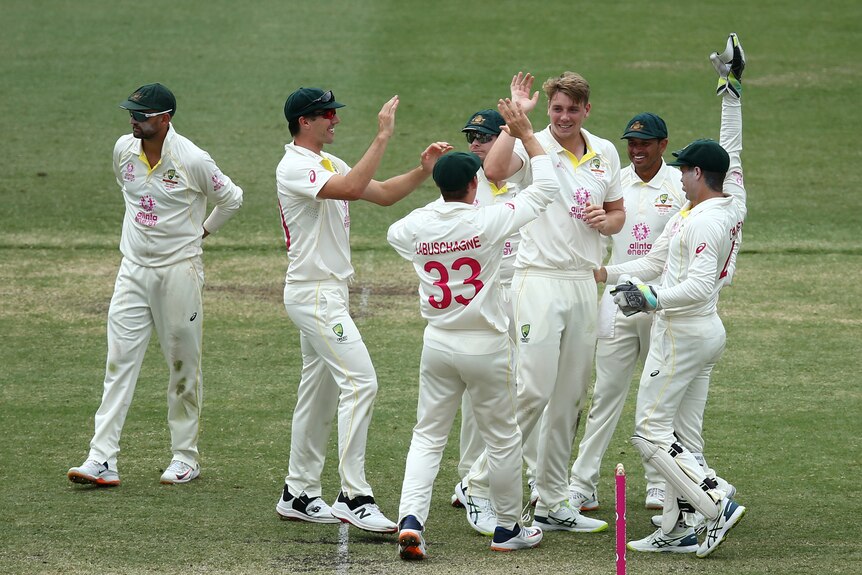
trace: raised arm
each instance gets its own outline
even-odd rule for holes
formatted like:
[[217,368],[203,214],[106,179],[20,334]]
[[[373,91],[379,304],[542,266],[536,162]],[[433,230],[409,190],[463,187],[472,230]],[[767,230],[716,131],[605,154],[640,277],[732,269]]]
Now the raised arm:
[[393,177],[381,182],[372,180],[359,198],[376,204],[386,206],[391,205],[407,196],[431,175],[434,165],[439,157],[453,149],[451,145],[445,142],[435,142],[428,146],[422,153],[420,157],[420,166],[403,174]]
[[[513,153],[515,138],[504,130],[499,136],[488,153],[483,163],[483,170],[490,181],[502,181],[509,178],[523,167],[523,161]],[[526,115],[535,108],[539,95],[537,91],[530,95],[534,79],[532,75],[520,72],[512,78],[510,86],[511,102],[520,106]]]
[[316,196],[320,199],[355,200],[360,198],[368,187],[381,161],[389,140],[394,132],[395,124],[395,115],[399,102],[397,94],[383,105],[378,115],[378,131],[373,141],[363,156],[347,175],[333,175]]

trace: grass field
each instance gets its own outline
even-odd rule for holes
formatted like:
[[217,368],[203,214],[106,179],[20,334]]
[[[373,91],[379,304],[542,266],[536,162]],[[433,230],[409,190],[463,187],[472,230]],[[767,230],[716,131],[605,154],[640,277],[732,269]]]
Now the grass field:
[[[592,535],[549,534],[536,551],[494,555],[447,501],[457,477],[457,438],[453,433],[438,480],[427,532],[431,560],[413,566],[399,561],[392,536],[278,521],[273,509],[286,472],[291,418],[300,366],[298,338],[282,307],[281,290],[286,261],[276,208],[274,171],[288,137],[282,109],[286,95],[299,86],[326,86],[345,104],[332,152],[354,164],[373,136],[378,108],[396,92],[401,98],[396,133],[378,175],[385,178],[415,165],[426,143],[443,139],[467,149],[459,130],[470,114],[507,95],[511,74],[524,69],[542,79],[570,68],[583,74],[594,86],[588,129],[615,141],[633,114],[647,110],[662,114],[670,128],[670,150],[699,137],[717,137],[719,109],[708,53],[723,46],[728,31],[738,32],[748,55],[744,104],[745,164],[749,211],[737,279],[722,295],[721,313],[728,331],[728,348],[713,377],[705,431],[710,462],[736,485],[749,514],[719,551],[703,562],[687,557],[629,556],[629,573],[792,574],[862,572],[860,470],[862,319],[862,151],[851,142],[862,126],[857,108],[862,80],[862,3],[847,0],[696,3],[452,2],[229,2],[0,1],[0,130],[3,162],[0,189],[0,573],[501,573],[614,573],[613,531]],[[187,487],[160,486],[157,478],[170,459],[165,407],[166,367],[153,337],[122,439],[121,488],[94,491],[69,484],[64,473],[85,457],[104,376],[105,318],[120,255],[117,249],[123,206],[109,163],[113,142],[129,129],[127,115],[116,107],[135,87],[161,80],[177,94],[176,130],[201,145],[246,192],[242,212],[206,243],[205,402],[202,439],[203,475]],[[415,409],[421,331],[412,272],[384,242],[388,224],[436,196],[427,184],[391,209],[359,204],[351,206],[354,261],[358,272],[352,307],[376,366],[381,387],[369,438],[367,472],[383,511],[395,517]],[[612,522],[612,468],[618,460],[629,468],[629,534],[638,538],[650,532],[637,454],[629,443],[634,395],[605,460],[598,517]],[[323,485],[330,499],[338,492],[334,437]]]

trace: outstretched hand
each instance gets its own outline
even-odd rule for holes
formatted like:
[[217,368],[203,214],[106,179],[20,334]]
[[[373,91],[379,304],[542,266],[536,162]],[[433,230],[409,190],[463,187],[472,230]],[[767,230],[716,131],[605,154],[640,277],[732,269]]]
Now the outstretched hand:
[[435,164],[439,157],[453,149],[451,145],[446,142],[434,142],[423,151],[420,157],[422,170],[428,173],[431,173]]
[[387,102],[383,106],[378,114],[378,134],[388,138],[393,135],[395,126],[395,114],[400,100],[396,94]]
[[539,91],[534,92],[532,96],[529,95],[533,85],[534,77],[530,74],[520,72],[514,76],[510,85],[511,100],[519,104],[526,114],[534,109],[538,101]]
[[511,136],[523,140],[530,138],[533,134],[532,124],[520,104],[507,98],[498,100],[498,109],[505,122],[501,129]]

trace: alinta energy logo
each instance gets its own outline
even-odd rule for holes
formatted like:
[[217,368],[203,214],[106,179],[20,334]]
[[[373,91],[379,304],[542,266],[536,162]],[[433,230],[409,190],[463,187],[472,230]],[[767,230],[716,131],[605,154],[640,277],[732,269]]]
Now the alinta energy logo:
[[520,329],[521,335],[521,343],[528,343],[530,339],[529,335],[531,327],[530,324],[523,324]]
[[639,222],[632,227],[632,234],[636,241],[629,244],[627,252],[628,255],[639,256],[646,255],[651,250],[652,244],[645,240],[650,236],[651,229],[647,223]]
[[137,213],[135,217],[135,221],[148,227],[156,227],[158,220],[158,216],[154,212],[156,206],[156,202],[154,198],[148,194],[141,197],[139,201],[142,210]]
[[339,323],[332,327],[332,330],[337,337],[336,342],[340,343],[346,342],[347,338],[344,334],[344,330],[342,325],[343,324]]

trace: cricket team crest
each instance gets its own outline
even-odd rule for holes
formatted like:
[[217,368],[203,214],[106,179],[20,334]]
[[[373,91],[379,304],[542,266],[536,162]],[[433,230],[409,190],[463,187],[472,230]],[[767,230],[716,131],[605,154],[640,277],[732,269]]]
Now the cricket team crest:
[[530,324],[523,324],[520,329],[521,335],[521,343],[529,343],[529,335],[531,327]]
[[175,169],[168,169],[162,179],[165,186],[166,190],[172,190],[179,184],[179,180],[178,175]]
[[663,193],[654,199],[654,208],[656,209],[657,213],[663,216],[668,214],[673,207],[673,201],[667,193]]
[[332,330],[336,336],[336,340],[338,343],[342,343],[346,341],[348,337],[344,336],[344,331],[343,326],[340,322],[332,327]]
[[598,180],[603,180],[605,176],[605,171],[602,167],[601,160],[597,157],[595,157],[590,160],[589,164],[589,168],[594,177]]

